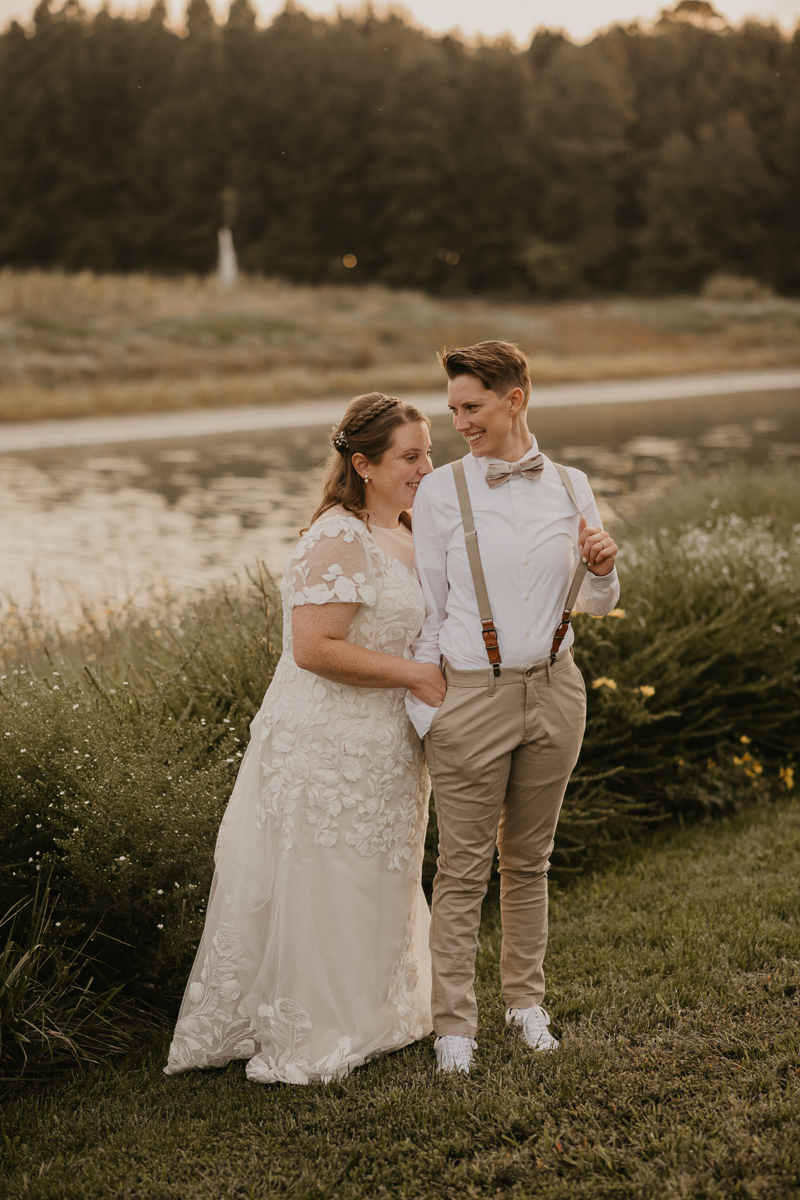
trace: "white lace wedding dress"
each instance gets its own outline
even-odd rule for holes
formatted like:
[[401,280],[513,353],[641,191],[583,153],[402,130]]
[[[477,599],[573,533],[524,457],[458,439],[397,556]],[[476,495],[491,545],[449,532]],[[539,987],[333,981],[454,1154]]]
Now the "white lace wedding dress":
[[403,690],[360,689],[332,683],[297,667],[292,656],[290,613],[295,605],[360,601],[347,640],[379,652],[411,658],[410,644],[421,626],[425,608],[420,585],[396,533],[369,529],[358,519],[338,509],[322,516],[303,537],[289,559],[283,581],[284,647],[273,681],[251,726],[251,739],[220,829],[205,928],[182,1004],[165,1072],[171,1074],[247,1058],[247,1077],[257,1082],[303,1083],[336,1078],[373,1056],[401,1047],[430,1033],[429,911],[419,882],[430,785],[418,741],[406,715]]

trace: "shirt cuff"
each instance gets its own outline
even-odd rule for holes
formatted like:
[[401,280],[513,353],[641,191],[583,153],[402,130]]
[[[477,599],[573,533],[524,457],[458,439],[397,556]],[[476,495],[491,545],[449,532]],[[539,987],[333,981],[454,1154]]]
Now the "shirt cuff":
[[420,700],[409,691],[405,698],[405,705],[408,716],[419,737],[423,739],[429,730],[435,715],[438,710],[434,707],[426,704]]
[[591,581],[592,586],[600,590],[604,590],[613,585],[618,584],[618,576],[615,567],[607,576],[597,576],[590,572],[587,572],[588,577]]

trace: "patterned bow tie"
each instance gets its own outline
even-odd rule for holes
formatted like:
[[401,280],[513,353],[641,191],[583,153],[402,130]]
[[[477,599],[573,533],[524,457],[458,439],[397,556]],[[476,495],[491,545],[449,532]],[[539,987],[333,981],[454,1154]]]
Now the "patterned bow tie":
[[542,454],[538,454],[531,458],[513,463],[492,462],[486,467],[485,478],[490,488],[496,488],[515,476],[531,479],[535,479],[542,473],[544,466],[544,460]]

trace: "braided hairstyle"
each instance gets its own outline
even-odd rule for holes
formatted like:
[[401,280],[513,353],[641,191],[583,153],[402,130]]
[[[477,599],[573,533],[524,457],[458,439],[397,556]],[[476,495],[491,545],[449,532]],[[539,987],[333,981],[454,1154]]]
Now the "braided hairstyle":
[[[372,392],[355,398],[350,403],[341,422],[335,430],[331,439],[331,452],[323,469],[322,482],[322,499],[311,520],[311,525],[332,507],[340,506],[361,519],[366,521],[364,481],[352,464],[352,454],[361,453],[370,463],[377,464],[392,444],[396,429],[404,424],[421,423],[430,424],[427,418],[414,406],[379,392]],[[410,514],[404,511],[399,518],[407,528],[411,528]]]

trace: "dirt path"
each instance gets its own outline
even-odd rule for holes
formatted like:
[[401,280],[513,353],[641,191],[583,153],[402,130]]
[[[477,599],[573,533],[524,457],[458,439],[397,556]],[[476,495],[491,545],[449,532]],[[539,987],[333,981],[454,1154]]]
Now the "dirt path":
[[[108,417],[76,418],[0,425],[0,454],[72,445],[97,445],[236,433],[334,423],[339,419],[346,402],[342,398],[284,405],[248,406]],[[635,402],[763,391],[800,389],[800,368],[784,369],[567,384],[533,388],[532,408]],[[403,396],[432,416],[446,413],[445,391],[410,393]]]

